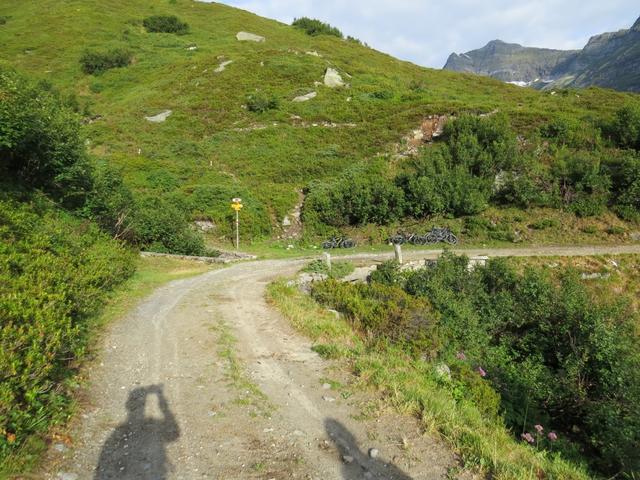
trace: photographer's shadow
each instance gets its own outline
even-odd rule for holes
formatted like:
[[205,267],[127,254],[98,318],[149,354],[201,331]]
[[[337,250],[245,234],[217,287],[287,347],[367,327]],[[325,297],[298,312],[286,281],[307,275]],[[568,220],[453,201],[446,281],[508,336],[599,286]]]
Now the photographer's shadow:
[[[114,479],[125,480],[133,479],[146,480],[165,480],[170,467],[166,452],[166,445],[179,439],[180,434],[176,419],[170,410],[162,389],[161,384],[133,389],[130,393],[126,405],[128,416],[126,420],[114,430],[103,446],[95,473],[94,480],[110,480]],[[145,417],[145,410],[148,396],[156,394],[162,418]]]
[[325,428],[327,433],[337,448],[343,462],[342,467],[342,475],[345,480],[411,480],[413,479],[393,464],[383,461],[378,458],[371,458],[368,453],[361,450],[355,437],[346,427],[337,420],[329,418],[325,420]]

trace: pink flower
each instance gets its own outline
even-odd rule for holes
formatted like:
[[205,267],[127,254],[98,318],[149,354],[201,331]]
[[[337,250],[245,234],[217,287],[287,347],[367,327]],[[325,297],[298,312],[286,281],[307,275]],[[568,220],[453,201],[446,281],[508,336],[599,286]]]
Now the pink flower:
[[481,377],[486,377],[487,375],[486,371],[481,367],[479,367],[478,366],[477,371]]
[[558,438],[557,434],[556,433],[552,431],[553,432],[549,432],[548,435],[547,435],[550,441],[555,442]]
[[456,356],[456,358],[463,361],[466,360],[466,354],[465,356],[464,352],[458,352]]
[[538,434],[542,434],[543,430],[544,430],[543,426],[539,424],[536,424],[534,427],[538,433]]
[[526,433],[521,434],[521,438],[525,441],[531,444],[533,444],[535,441],[533,437],[530,433],[526,432]]

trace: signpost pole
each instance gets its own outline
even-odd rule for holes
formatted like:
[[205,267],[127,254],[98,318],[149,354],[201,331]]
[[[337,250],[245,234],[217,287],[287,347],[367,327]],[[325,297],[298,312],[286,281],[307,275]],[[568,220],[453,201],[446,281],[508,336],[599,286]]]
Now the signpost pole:
[[236,251],[240,250],[239,249],[239,210],[236,210],[236,220],[235,224],[236,230]]
[[233,198],[232,201],[231,207],[235,212],[236,216],[235,217],[235,246],[237,252],[239,249],[239,212],[243,207],[241,198]]

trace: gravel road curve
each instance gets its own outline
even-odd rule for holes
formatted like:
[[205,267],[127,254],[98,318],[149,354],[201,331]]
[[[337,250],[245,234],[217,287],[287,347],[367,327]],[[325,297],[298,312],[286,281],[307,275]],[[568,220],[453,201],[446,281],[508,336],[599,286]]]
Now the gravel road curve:
[[[456,460],[442,443],[422,433],[415,420],[389,413],[369,418],[361,415],[369,400],[363,392],[348,396],[329,388],[326,379],[346,375],[311,351],[309,340],[296,333],[284,318],[265,303],[265,287],[276,278],[293,274],[305,263],[300,260],[246,262],[160,287],[134,310],[108,328],[99,347],[99,358],[84,372],[89,380],[83,408],[71,426],[72,445],[53,444],[40,478],[67,480],[141,479],[145,480],[198,479],[444,479]],[[619,247],[539,248],[502,250],[482,249],[465,252],[471,255],[508,256],[580,255],[640,253],[640,246]],[[409,259],[434,257],[438,252],[408,252]],[[353,255],[353,259],[374,261],[388,258],[383,255]]]

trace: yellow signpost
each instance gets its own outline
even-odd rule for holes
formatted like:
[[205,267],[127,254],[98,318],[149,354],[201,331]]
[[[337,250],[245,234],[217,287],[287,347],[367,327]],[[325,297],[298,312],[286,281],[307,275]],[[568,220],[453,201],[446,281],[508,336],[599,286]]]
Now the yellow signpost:
[[232,198],[231,208],[235,211],[236,215],[235,225],[236,233],[236,239],[235,246],[237,251],[239,248],[239,212],[243,207],[241,198]]

